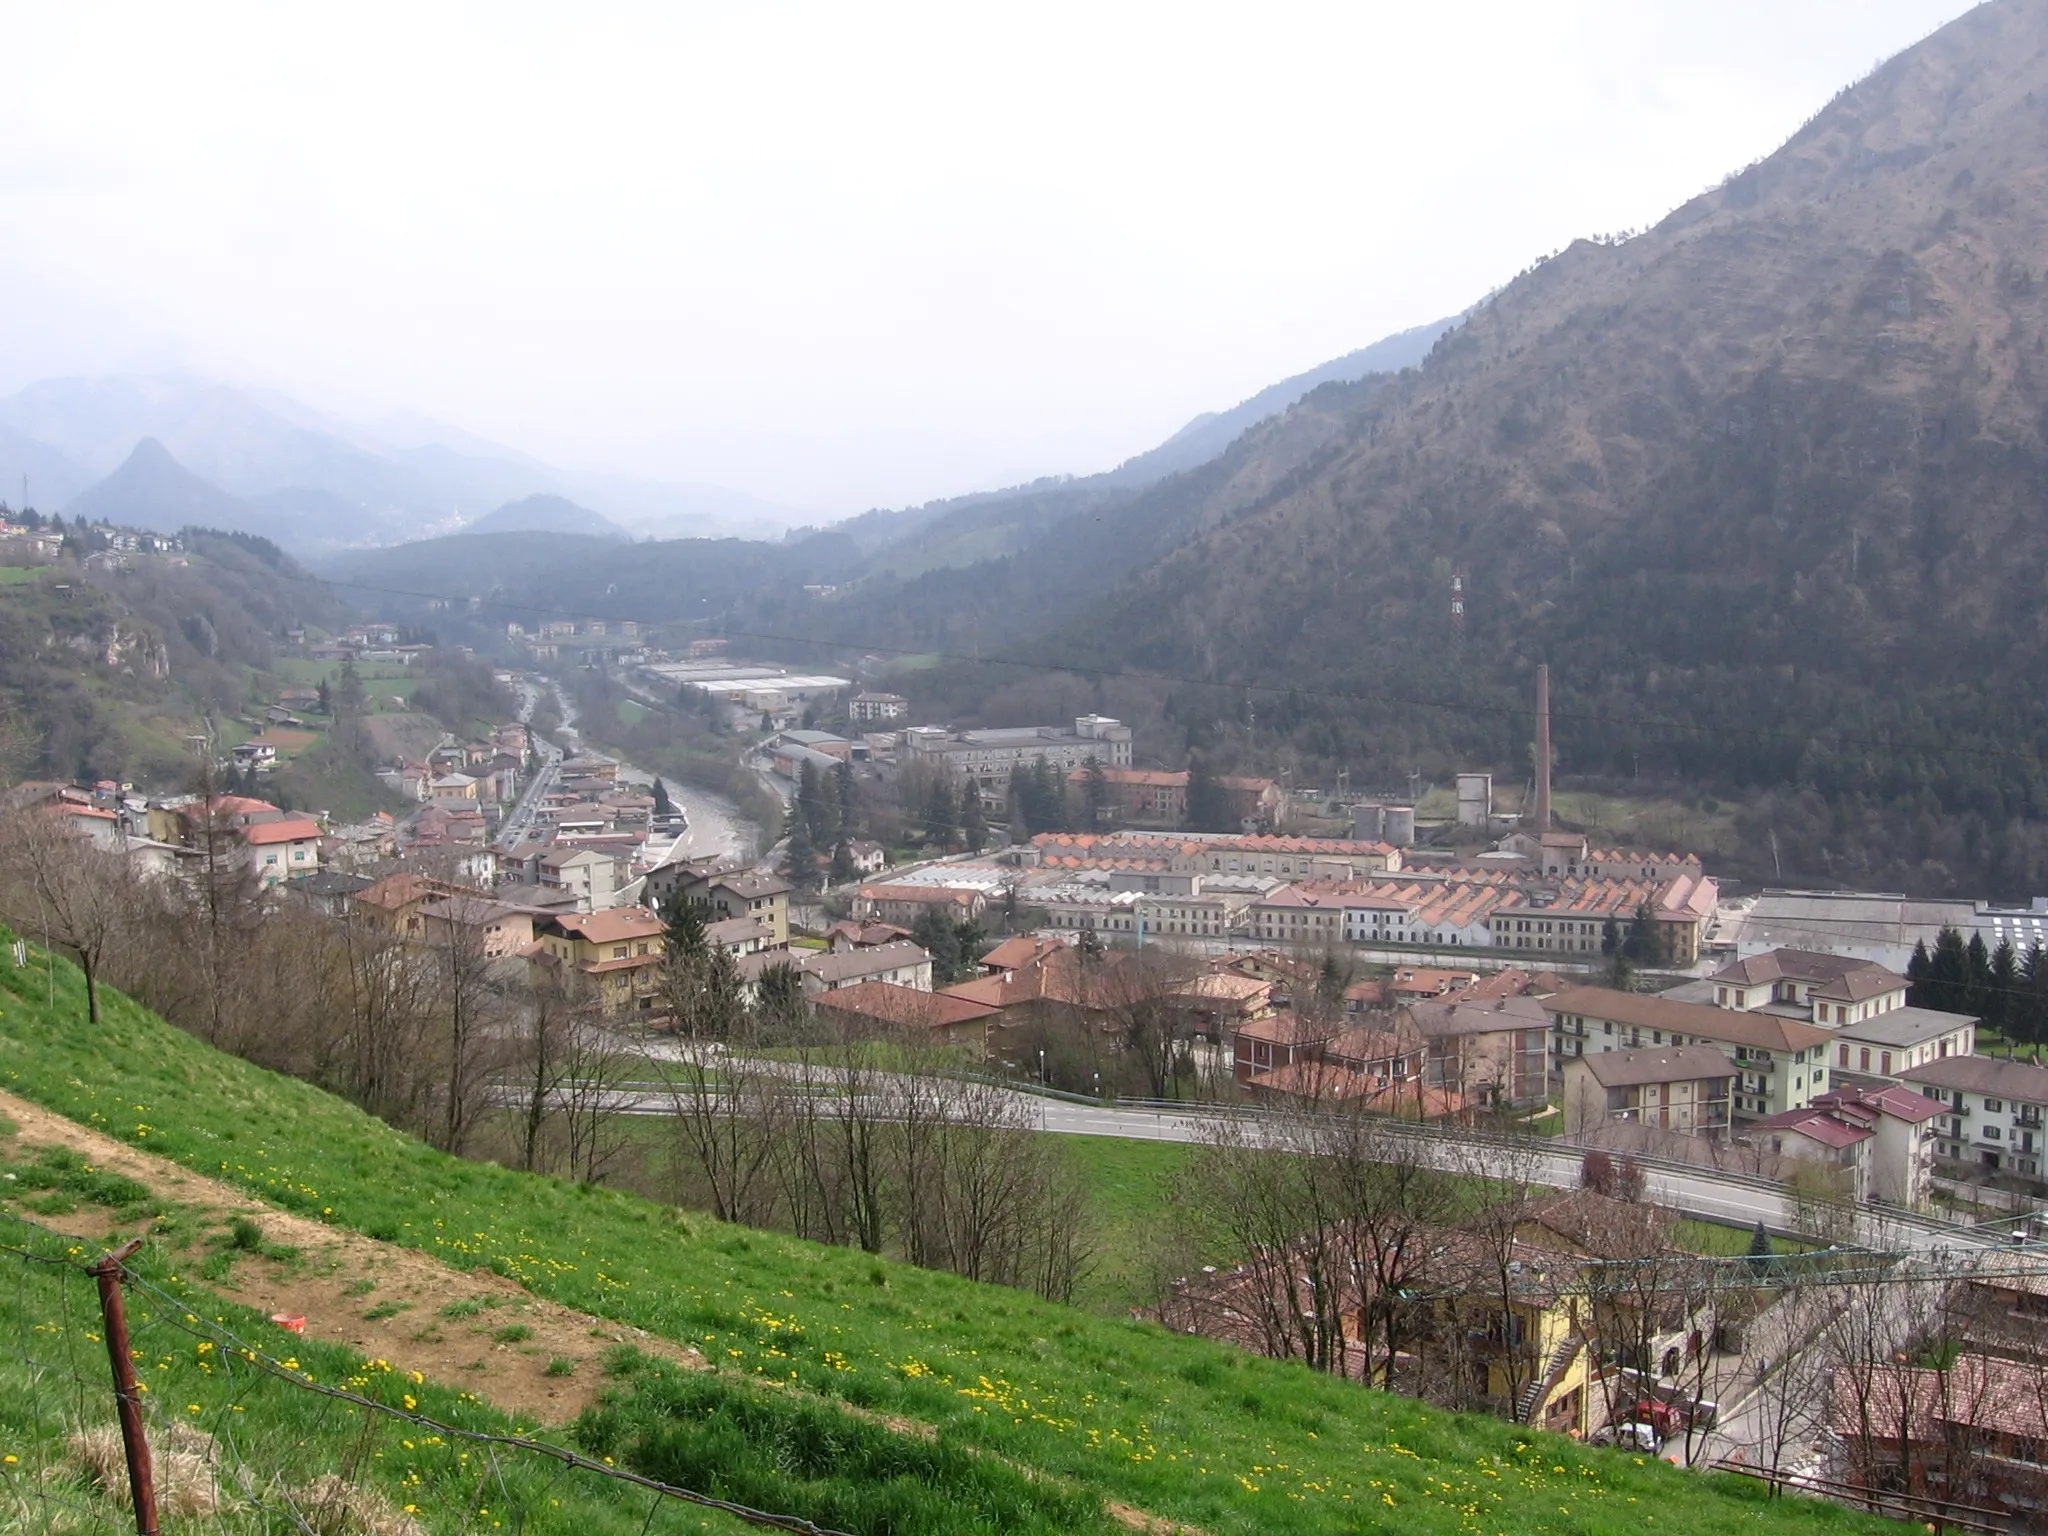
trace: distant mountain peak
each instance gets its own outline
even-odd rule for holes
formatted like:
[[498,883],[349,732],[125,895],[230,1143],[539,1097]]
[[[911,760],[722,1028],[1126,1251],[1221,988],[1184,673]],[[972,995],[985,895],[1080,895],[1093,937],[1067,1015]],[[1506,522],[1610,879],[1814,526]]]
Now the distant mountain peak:
[[260,532],[258,519],[250,505],[185,467],[158,438],[141,437],[124,461],[111,473],[73,498],[64,510],[74,518],[173,532],[192,524]]
[[517,532],[540,532],[582,535],[628,541],[632,536],[626,529],[600,514],[559,495],[539,493],[506,503],[460,530],[466,534]]

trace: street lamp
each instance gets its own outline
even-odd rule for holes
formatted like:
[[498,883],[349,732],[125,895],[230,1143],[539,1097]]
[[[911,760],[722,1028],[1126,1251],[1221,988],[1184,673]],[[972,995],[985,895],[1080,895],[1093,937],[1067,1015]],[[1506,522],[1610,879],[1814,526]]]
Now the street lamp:
[[1100,1075],[1098,1070],[1093,1073],[1094,1089],[1094,1094],[1098,1101],[1101,1097],[1100,1088]]
[[1046,1052],[1044,1048],[1040,1048],[1038,1052],[1040,1063],[1042,1085],[1049,1085],[1049,1079],[1046,1066]]

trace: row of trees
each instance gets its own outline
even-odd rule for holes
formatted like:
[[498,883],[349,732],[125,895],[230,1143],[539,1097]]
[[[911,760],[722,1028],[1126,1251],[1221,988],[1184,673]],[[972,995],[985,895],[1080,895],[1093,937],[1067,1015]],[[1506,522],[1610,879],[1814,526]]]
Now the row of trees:
[[[785,1229],[1068,1299],[1090,1261],[1083,1190],[1073,1165],[1004,1091],[952,1078],[915,1030],[880,1042],[806,1002],[794,969],[777,966],[746,987],[729,955],[704,943],[702,910],[682,905],[674,914],[658,1000],[676,1035],[623,1034],[608,1026],[580,977],[485,953],[484,923],[464,921],[466,896],[441,903],[419,933],[402,938],[349,902],[334,913],[256,890],[225,831],[202,833],[189,878],[138,878],[129,859],[69,834],[59,818],[28,813],[0,830],[0,911],[17,930],[73,954],[87,979],[89,1026],[99,1023],[101,990],[110,983],[217,1047],[324,1087],[443,1149],[585,1180],[621,1179],[728,1220]],[[650,1161],[619,1109],[618,1097],[650,1082],[667,1154]]]
[[1980,932],[1965,941],[1957,929],[1943,928],[1931,952],[1923,942],[1918,944],[1907,966],[1908,1002],[1914,1006],[1974,1016],[2008,1039],[2031,1044],[2048,1043],[2048,952],[2038,943],[2022,953],[2006,938],[1994,948],[1987,947]]

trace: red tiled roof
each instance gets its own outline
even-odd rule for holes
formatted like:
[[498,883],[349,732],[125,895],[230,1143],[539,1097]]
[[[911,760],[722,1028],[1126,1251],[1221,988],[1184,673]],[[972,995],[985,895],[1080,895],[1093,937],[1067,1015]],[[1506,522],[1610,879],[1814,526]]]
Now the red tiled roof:
[[261,823],[245,828],[242,834],[246,842],[259,846],[280,843],[319,839],[321,834],[317,824],[309,820],[300,819]]
[[998,1016],[1000,1008],[955,994],[927,992],[887,982],[863,982],[816,995],[812,1000],[815,1006],[899,1025],[921,1028],[946,1028]]
[[590,913],[558,913],[548,918],[547,923],[569,935],[594,944],[606,944],[667,934],[665,923],[648,909],[638,906],[623,906]]

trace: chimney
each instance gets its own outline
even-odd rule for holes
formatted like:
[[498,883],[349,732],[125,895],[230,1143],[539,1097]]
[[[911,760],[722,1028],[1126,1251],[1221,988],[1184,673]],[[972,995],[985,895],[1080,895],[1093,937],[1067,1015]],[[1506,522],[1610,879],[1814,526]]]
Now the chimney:
[[1536,830],[1539,835],[1551,831],[1551,766],[1552,760],[1550,736],[1549,673],[1547,664],[1539,664],[1537,669],[1536,774]]

